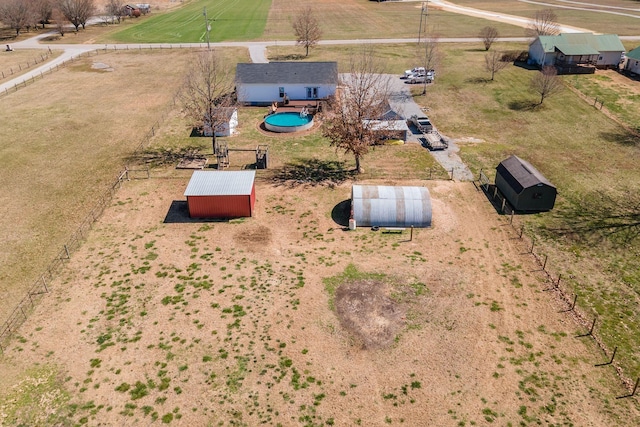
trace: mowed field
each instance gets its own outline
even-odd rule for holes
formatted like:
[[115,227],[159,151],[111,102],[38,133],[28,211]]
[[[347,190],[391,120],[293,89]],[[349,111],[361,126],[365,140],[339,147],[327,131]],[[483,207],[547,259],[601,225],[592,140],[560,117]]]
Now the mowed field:
[[[295,40],[292,28],[292,22],[307,6],[311,7],[319,20],[325,39],[416,38],[419,31],[421,2],[373,2],[365,0],[353,0],[345,2],[334,0],[321,0],[313,2],[303,2],[288,0],[277,0],[256,2],[248,0],[220,1],[201,0],[179,8],[141,18],[142,22],[129,19],[115,27],[91,29],[104,33],[95,39],[100,43],[123,42],[131,43],[160,42],[169,43],[206,42],[203,9],[206,5],[211,24],[210,42],[245,40]],[[482,27],[487,26],[487,21],[471,17],[444,12],[435,8],[430,9],[428,31],[441,37],[476,37]],[[523,36],[524,32],[522,28],[497,22],[490,24],[496,27],[502,36]]]
[[550,0],[542,3],[523,1],[499,0],[478,1],[474,0],[455,0],[453,3],[478,9],[532,18],[535,16],[536,11],[547,8],[553,9],[561,23],[581,28],[586,28],[598,33],[625,35],[638,35],[638,28],[640,24],[640,12],[637,2],[632,0],[612,0],[602,1],[588,0],[577,2],[569,2],[561,0]]

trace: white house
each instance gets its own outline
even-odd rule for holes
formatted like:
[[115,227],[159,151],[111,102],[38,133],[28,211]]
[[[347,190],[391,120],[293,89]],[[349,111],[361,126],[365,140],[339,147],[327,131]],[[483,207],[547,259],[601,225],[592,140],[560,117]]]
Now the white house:
[[618,36],[613,34],[604,34],[598,35],[590,33],[567,33],[554,36],[538,36],[529,46],[529,63],[542,67],[548,65],[554,65],[562,72],[567,70],[571,71],[572,67],[611,68],[617,68],[622,54],[625,50]]
[[338,75],[337,62],[273,62],[269,63],[237,63],[235,82],[238,102],[251,105],[267,105],[287,99],[292,100],[312,100],[325,99],[335,94],[338,81]]
[[626,53],[626,57],[623,69],[628,72],[636,74],[640,74],[640,46]]

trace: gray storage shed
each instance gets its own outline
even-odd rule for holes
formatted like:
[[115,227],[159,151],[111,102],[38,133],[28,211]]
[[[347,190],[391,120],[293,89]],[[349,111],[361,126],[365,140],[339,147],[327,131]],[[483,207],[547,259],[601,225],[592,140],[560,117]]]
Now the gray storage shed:
[[496,171],[495,185],[501,192],[516,211],[530,211],[530,212],[551,210],[554,206],[557,193],[556,187],[552,184],[534,167],[528,162],[514,155],[504,160],[497,166]]
[[432,211],[429,191],[426,187],[406,186],[388,186],[352,185],[352,217],[358,226],[405,227],[430,227],[432,220]]

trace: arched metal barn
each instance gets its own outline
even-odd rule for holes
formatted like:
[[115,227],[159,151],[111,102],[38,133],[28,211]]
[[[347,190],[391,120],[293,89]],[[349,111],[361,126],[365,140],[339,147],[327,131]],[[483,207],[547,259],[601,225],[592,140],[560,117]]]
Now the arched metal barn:
[[432,220],[432,211],[429,191],[426,187],[408,186],[387,186],[353,185],[352,190],[352,214],[357,226],[406,227],[430,227]]

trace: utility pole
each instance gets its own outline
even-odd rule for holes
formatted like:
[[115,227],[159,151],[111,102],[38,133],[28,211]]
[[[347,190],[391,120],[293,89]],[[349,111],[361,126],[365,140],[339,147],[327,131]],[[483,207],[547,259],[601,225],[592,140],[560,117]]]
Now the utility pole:
[[418,36],[418,42],[419,44],[421,40],[421,36],[423,32],[423,16],[424,18],[424,27],[426,31],[427,20],[428,10],[428,1],[422,3],[421,12],[420,24]]
[[203,14],[205,21],[206,38],[207,44],[207,49],[210,50],[210,35],[211,25],[208,19],[207,14],[206,5],[203,9]]

